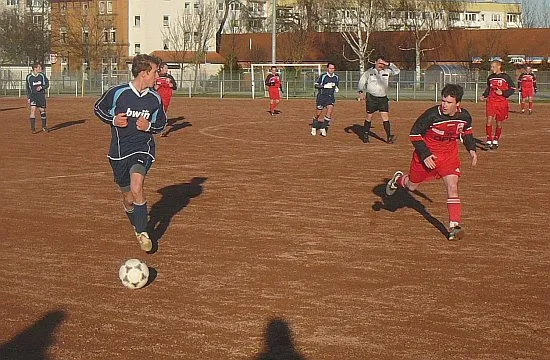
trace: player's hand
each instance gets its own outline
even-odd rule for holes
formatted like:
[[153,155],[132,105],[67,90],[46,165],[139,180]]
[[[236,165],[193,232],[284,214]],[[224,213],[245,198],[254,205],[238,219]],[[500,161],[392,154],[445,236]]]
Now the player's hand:
[[156,85],[155,83],[154,88],[155,91],[159,89],[160,87],[157,83]]
[[364,93],[359,93],[358,100],[358,101],[365,100],[366,97]]
[[476,151],[472,150],[469,151],[472,161],[472,166],[476,166],[477,162],[477,155]]
[[436,164],[435,161],[437,158],[434,154],[431,155],[425,159],[424,160],[424,164],[430,169],[434,169],[436,168]]
[[482,95],[480,98],[480,101],[485,101],[486,99],[486,97]]
[[30,106],[30,102],[31,102],[30,98],[27,98],[27,102]]
[[503,94],[502,90],[497,88],[497,90],[495,90],[495,93],[500,96],[501,95]]
[[119,113],[121,114],[117,114],[113,120],[113,125],[117,127],[126,127],[128,124],[127,116],[126,113]]
[[39,91],[43,90],[42,89],[42,86],[37,86],[36,90]]
[[137,129],[141,131],[146,131],[148,130],[150,126],[150,122],[141,115],[139,115],[141,116],[137,119],[136,124]]
[[339,92],[339,88],[337,87],[335,87],[335,92],[338,93]]

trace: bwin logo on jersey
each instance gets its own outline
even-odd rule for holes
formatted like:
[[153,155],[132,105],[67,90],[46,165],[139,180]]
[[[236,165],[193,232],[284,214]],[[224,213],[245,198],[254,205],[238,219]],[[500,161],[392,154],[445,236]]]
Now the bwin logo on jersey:
[[146,119],[148,120],[150,118],[150,114],[151,115],[149,110],[136,111],[131,109],[132,108],[128,108],[126,112],[127,117],[131,117],[138,118],[141,116]]

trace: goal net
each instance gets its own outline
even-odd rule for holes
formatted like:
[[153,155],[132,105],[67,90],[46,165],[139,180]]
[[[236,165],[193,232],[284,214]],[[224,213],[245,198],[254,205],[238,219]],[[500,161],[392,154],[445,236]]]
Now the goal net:
[[[325,64],[314,63],[290,64],[283,63],[273,65],[277,66],[281,81],[284,93],[282,96],[287,98],[292,97],[309,97],[313,95],[315,91],[313,84],[321,74]],[[267,89],[265,85],[265,80],[270,71],[272,64],[251,64],[252,98],[263,97],[268,97]]]

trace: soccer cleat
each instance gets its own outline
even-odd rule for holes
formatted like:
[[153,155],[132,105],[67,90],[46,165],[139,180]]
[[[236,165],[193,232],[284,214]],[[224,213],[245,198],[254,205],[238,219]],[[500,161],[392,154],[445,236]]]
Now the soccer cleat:
[[497,140],[493,140],[491,147],[491,149],[497,150],[499,146],[499,145]]
[[147,252],[150,251],[151,251],[152,247],[152,241],[151,241],[147,232],[142,232],[140,233],[136,233],[136,236],[142,250]]
[[522,114],[525,113],[525,109],[522,109],[521,112]]
[[462,239],[465,235],[465,233],[463,229],[459,226],[453,226],[449,231],[447,239],[451,241],[458,240]]
[[397,136],[393,135],[389,135],[387,141],[388,144],[394,144],[395,142],[395,137]]
[[528,114],[531,115],[532,115],[532,111],[533,110],[529,109]]
[[369,136],[368,134],[364,134],[362,138],[362,140],[364,144],[368,144],[370,141]]
[[389,197],[390,196],[394,195],[398,188],[397,180],[401,177],[403,176],[403,172],[399,171],[396,171],[391,180],[390,179],[386,185],[386,193]]
[[50,130],[46,127],[43,127],[42,130],[43,132],[48,133],[49,131]]
[[486,151],[490,150],[492,147],[492,143],[491,141],[487,141],[484,145],[483,150]]
[[314,128],[311,129],[311,134],[312,136],[316,136],[316,129]]
[[272,111],[269,112],[271,116],[275,116],[277,114],[274,112],[270,112]]
[[327,135],[327,132],[325,128],[322,128],[320,131],[320,135],[324,137],[328,136]]

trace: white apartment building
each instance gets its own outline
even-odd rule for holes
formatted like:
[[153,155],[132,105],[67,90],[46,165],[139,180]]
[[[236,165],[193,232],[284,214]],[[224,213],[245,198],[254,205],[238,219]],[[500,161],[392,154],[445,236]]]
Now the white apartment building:
[[33,23],[40,27],[45,26],[46,29],[49,29],[49,23],[50,5],[49,1],[45,0],[0,0],[0,12],[7,11],[15,11],[20,14],[27,14],[32,15]]

